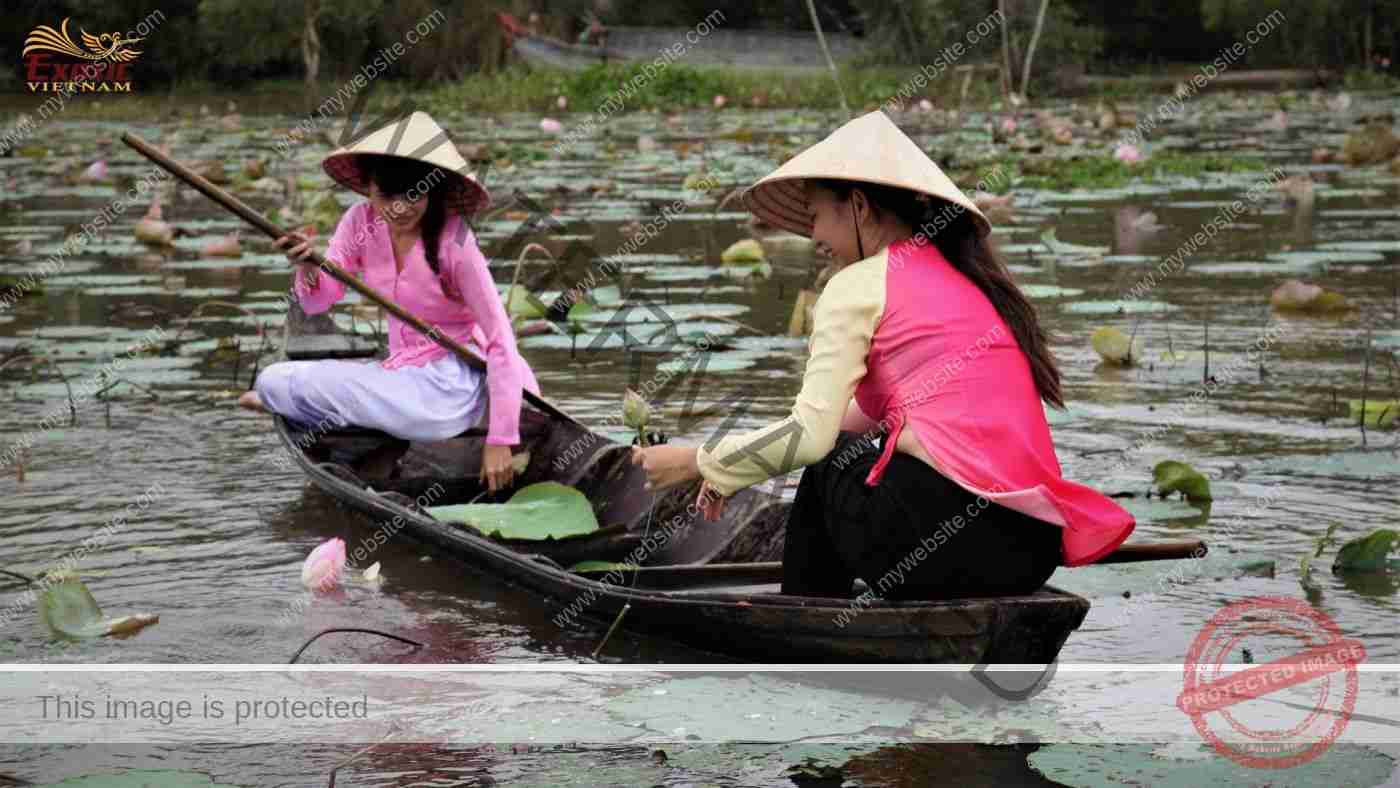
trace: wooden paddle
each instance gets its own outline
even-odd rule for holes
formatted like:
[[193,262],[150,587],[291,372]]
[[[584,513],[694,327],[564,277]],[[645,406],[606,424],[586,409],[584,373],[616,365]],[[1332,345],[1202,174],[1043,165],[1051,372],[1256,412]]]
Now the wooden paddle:
[[[171,173],[273,239],[289,234],[238,198],[157,150],[139,137],[130,133],[123,133],[120,140],[140,154]],[[486,363],[471,350],[441,332],[376,291],[313,249],[310,259],[300,262],[305,265],[318,268],[369,300],[377,304],[443,347],[477,370],[486,372]],[[522,391],[524,399],[540,410],[555,418],[584,426],[575,419],[547,400],[527,390]]]
[[[615,571],[630,584],[633,574],[637,575],[637,586],[648,588],[679,588],[721,585],[738,585],[779,583],[782,579],[782,562],[777,562],[739,563],[655,566],[623,570],[587,570],[577,573],[591,579],[600,579]],[[1096,563],[1101,564],[1181,559],[1203,557],[1208,549],[1202,540],[1183,540],[1170,542],[1125,544]]]

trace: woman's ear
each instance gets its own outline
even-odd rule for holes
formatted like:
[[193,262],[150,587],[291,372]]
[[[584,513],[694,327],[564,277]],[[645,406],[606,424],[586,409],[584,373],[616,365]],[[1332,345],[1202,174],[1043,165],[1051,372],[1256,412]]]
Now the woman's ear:
[[853,215],[858,223],[862,225],[872,219],[871,206],[866,194],[860,188],[853,188],[850,193],[850,198]]

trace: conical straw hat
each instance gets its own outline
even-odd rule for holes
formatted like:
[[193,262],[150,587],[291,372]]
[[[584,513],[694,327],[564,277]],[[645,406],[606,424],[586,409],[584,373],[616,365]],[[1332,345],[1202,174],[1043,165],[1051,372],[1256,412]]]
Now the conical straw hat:
[[768,223],[806,237],[812,235],[812,213],[806,202],[804,178],[837,179],[903,188],[949,203],[949,220],[964,211],[971,213],[980,235],[985,237],[990,231],[990,223],[976,206],[926,154],[881,111],[877,110],[848,122],[827,137],[796,156],[743,192],[743,201],[749,210]]
[[469,170],[469,165],[439,125],[425,112],[417,111],[372,132],[348,146],[337,149],[323,159],[322,166],[329,176],[342,185],[359,193],[368,195],[370,182],[361,164],[361,157],[367,154],[390,155],[426,163],[440,168],[449,177],[436,187],[444,197],[447,210],[468,217],[490,205],[490,195]]

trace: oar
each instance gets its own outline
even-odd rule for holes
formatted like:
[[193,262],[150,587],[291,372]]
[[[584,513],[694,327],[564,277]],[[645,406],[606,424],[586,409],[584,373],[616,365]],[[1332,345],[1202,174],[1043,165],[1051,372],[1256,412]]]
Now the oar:
[[[139,137],[130,133],[123,133],[121,138],[124,143],[145,157],[174,175],[270,237],[275,239],[289,234],[238,198],[160,152]],[[365,284],[313,249],[310,259],[301,261],[304,265],[317,267],[369,300],[379,305],[452,353],[477,370],[486,371],[486,363],[471,350],[447,336]],[[526,401],[554,418],[581,425],[578,421],[544,398],[524,389],[523,396]]]
[[[697,587],[720,585],[767,584],[782,582],[782,562],[755,562],[751,563],[735,563],[655,566],[616,570],[602,569],[581,571],[576,573],[598,581],[614,571],[630,584],[633,574],[637,575],[637,586],[655,589]],[[1097,563],[1122,563],[1193,558],[1205,556],[1207,549],[1202,540],[1183,540],[1167,542],[1123,544],[1118,549],[1101,559]]]

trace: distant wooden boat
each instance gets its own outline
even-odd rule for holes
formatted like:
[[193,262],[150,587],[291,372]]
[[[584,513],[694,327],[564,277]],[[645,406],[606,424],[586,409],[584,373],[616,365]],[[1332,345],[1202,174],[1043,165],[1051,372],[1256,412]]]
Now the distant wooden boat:
[[[697,489],[673,490],[655,497],[643,488],[644,472],[629,462],[630,449],[575,424],[558,421],[528,407],[522,414],[522,442],[531,459],[518,484],[552,480],[576,487],[589,498],[604,529],[596,534],[545,542],[504,542],[460,525],[437,521],[417,505],[434,488],[433,506],[467,502],[481,493],[476,471],[484,435],[477,429],[447,441],[409,444],[394,477],[373,474],[368,457],[399,440],[364,430],[314,434],[276,417],[276,433],[314,486],[379,523],[397,523],[392,535],[407,537],[475,565],[536,594],[570,621],[611,623],[626,605],[622,629],[661,636],[701,649],[756,661],[794,662],[1049,663],[1090,610],[1087,599],[1048,587],[1025,596],[935,601],[873,601],[852,615],[850,600],[781,595],[776,582],[788,504],[751,489],[729,498],[720,522],[684,524],[645,557],[641,570],[617,573],[569,571],[570,564],[587,559],[618,559],[657,536],[694,499]],[[293,303],[287,318],[284,356],[291,359],[372,358],[377,347],[339,331],[326,315],[308,317]],[[571,451],[576,460],[556,468],[555,459]]]

